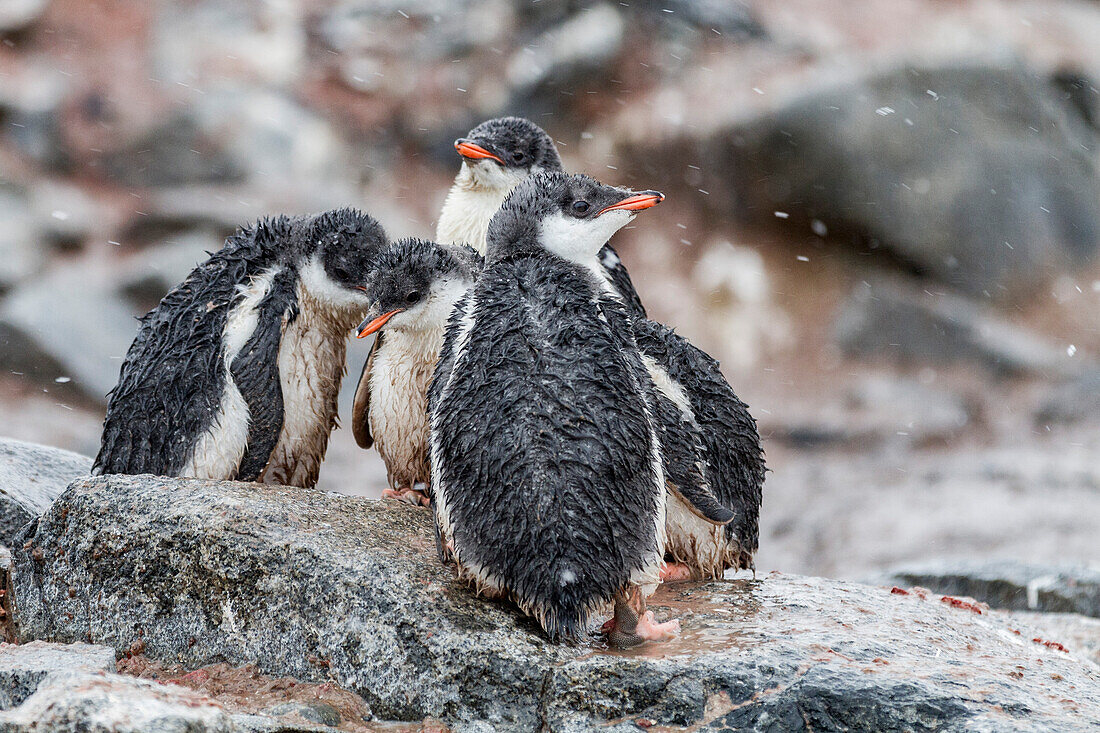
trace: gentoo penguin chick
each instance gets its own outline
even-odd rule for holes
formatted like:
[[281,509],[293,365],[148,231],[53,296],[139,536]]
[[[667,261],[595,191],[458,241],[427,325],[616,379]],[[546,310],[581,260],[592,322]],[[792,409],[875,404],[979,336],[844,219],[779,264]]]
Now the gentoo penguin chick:
[[[445,200],[437,226],[436,241],[444,243],[466,243],[484,256],[489,222],[511,190],[527,177],[542,171],[562,172],[563,168],[557,149],[548,134],[529,120],[515,117],[504,117],[483,122],[454,143],[464,161]],[[605,243],[598,256],[599,268],[633,314],[645,318],[645,310],[628,273],[614,249]]]
[[94,464],[93,473],[151,474],[254,481],[313,487],[336,418],[338,389],[344,372],[347,336],[371,303],[363,288],[375,254],[388,240],[375,220],[349,208],[310,217],[274,217],[238,231],[142,319],[140,329],[122,364],[120,380],[110,394],[101,447]]
[[444,331],[455,304],[472,285],[481,266],[481,256],[466,246],[441,245],[417,239],[405,239],[380,251],[367,281],[367,293],[372,302],[366,319],[359,327],[359,339],[377,332],[376,339],[361,375],[353,409],[353,432],[360,447],[376,446],[386,465],[389,485],[382,495],[425,506],[430,502],[423,492],[413,487],[430,482],[427,404],[427,393],[442,344]]
[[755,421],[722,375],[718,362],[664,325],[639,318],[634,324],[635,337],[659,396],[655,400],[670,492],[666,513],[666,565],[662,570],[662,580],[719,579],[727,568],[751,569],[758,544],[758,522],[765,471],[763,452]]
[[609,639],[619,647],[668,638],[678,630],[678,621],[657,624],[645,609],[645,597],[657,587],[664,550],[665,488],[661,451],[649,404],[648,377],[633,339],[628,311],[599,274],[598,252],[610,236],[640,211],[662,201],[661,193],[636,193],[599,184],[590,178],[554,172],[532,175],[511,193],[489,227],[486,263],[475,284],[452,314],[430,395],[432,491],[440,546],[456,560],[460,574],[485,595],[510,597],[554,639],[575,638],[586,629],[591,614],[609,602],[616,603]]
[[[764,470],[754,420],[723,378],[713,359],[661,325],[645,320],[646,314],[626,270],[609,244],[601,249],[596,270],[623,299],[646,338],[638,340],[647,367],[658,389],[654,403],[673,503],[669,512],[670,562],[663,572],[664,580],[719,577],[726,567],[747,568],[756,549],[756,528]],[[517,117],[485,121],[454,144],[464,161],[444,204],[437,229],[438,241],[466,241],[484,254],[489,221],[509,191],[526,177],[541,170],[562,171],[561,161],[550,137],[534,123]]]

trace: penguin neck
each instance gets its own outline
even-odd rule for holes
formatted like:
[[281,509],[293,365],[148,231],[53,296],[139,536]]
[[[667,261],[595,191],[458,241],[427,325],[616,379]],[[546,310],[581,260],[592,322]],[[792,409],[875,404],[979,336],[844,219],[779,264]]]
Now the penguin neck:
[[525,173],[500,169],[491,174],[476,173],[464,162],[447,195],[437,224],[436,241],[442,244],[468,244],[482,255],[486,253],[486,237],[490,221],[512,189],[524,179]]
[[329,277],[320,261],[317,257],[313,257],[300,269],[299,290],[299,307],[304,311],[307,307],[318,314],[320,322],[331,324],[332,328],[344,335],[366,314],[367,306],[363,297],[357,292],[338,284]]

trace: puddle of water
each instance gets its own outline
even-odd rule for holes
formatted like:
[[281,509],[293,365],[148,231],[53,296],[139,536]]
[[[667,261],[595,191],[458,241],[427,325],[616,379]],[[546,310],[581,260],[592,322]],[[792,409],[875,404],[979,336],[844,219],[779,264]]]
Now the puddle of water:
[[659,622],[679,618],[681,625],[680,635],[667,642],[648,642],[632,649],[620,650],[610,648],[603,637],[593,638],[589,652],[579,657],[583,659],[598,655],[631,658],[663,659],[688,656],[693,657],[716,650],[728,651],[748,648],[760,642],[763,638],[756,626],[756,619],[763,605],[761,594],[761,581],[735,580],[680,583],[662,585],[648,601],[648,607],[654,611]]

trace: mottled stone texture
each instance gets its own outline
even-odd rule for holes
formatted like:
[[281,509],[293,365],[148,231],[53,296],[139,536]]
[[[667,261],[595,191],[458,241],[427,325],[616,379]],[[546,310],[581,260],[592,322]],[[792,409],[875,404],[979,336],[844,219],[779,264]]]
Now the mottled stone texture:
[[869,586],[776,574],[760,579],[665,586],[652,601],[660,618],[679,616],[684,626],[679,640],[620,653],[609,652],[595,636],[581,646],[553,646],[509,606],[475,599],[436,558],[428,511],[307,490],[139,476],[90,478],[75,483],[34,526],[16,553],[17,624],[21,638],[96,642],[124,650],[140,637],[148,656],[195,666],[218,661],[258,664],[263,672],[336,682],[366,698],[378,719],[413,720],[433,715],[451,724],[576,731],[607,724],[613,730],[635,730],[635,719],[714,730],[795,728],[865,730],[1081,729],[1100,715],[1100,672],[1073,656],[1013,633],[1010,620]]

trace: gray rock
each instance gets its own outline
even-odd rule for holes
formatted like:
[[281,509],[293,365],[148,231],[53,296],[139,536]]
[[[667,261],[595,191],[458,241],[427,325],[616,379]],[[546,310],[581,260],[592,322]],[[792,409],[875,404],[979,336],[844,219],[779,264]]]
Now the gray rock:
[[15,536],[26,523],[42,514],[73,480],[89,474],[93,460],[88,457],[56,448],[0,437],[0,544],[12,546]]
[[1100,568],[1085,566],[1060,566],[1038,565],[1006,560],[998,562],[938,561],[899,567],[888,572],[883,578],[884,582],[907,586],[919,585],[940,593],[969,596],[988,604],[993,608],[1081,614],[1100,618]]
[[951,449],[916,451],[891,449],[860,451],[769,451],[774,473],[769,475],[765,510],[761,516],[760,547],[756,562],[758,568],[788,568],[799,573],[858,579],[944,555],[984,562],[1007,558],[1027,558],[1030,563],[1049,565],[1088,565],[1096,562],[1096,517],[1100,516],[1100,434],[1071,438],[1023,434],[1028,437],[1001,447],[984,447],[972,440],[961,441]]
[[1100,665],[1100,619],[1089,617],[1074,613],[1055,613],[1024,611],[1012,611],[1004,613],[1020,626],[1020,632],[1033,639],[1037,638],[1061,644],[1067,648],[1071,654]]
[[775,211],[788,215],[779,223],[805,233],[816,220],[840,238],[862,243],[861,250],[885,247],[906,265],[973,294],[1001,295],[1028,291],[1053,271],[1074,267],[1094,256],[1100,243],[1100,181],[1094,132],[1051,84],[1021,67],[958,61],[934,69],[900,65],[841,82],[781,96],[778,106],[750,115],[743,106],[732,106],[724,118],[670,131],[668,142],[657,147],[652,138],[627,142],[623,153],[647,174],[648,185],[662,186],[661,175],[680,177],[686,160],[703,166],[698,187],[710,193],[698,200],[720,219],[734,215],[747,222],[776,224]]
[[1076,365],[1066,353],[1038,336],[1010,324],[966,299],[943,292],[931,293],[888,278],[858,284],[842,307],[834,325],[834,338],[849,356],[876,357],[911,363],[941,365],[964,363],[977,364],[1001,375],[1041,374],[1051,376],[1069,373]]
[[31,203],[34,216],[44,238],[51,244],[64,249],[76,249],[96,231],[98,222],[103,218],[102,212],[97,210],[97,205],[86,193],[76,186],[45,181],[37,184],[32,190]]
[[0,304],[0,369],[18,372],[56,394],[77,395],[101,404],[117,381],[121,362],[137,330],[134,314],[114,291],[106,277],[83,265],[65,265],[53,269],[41,277],[24,283],[10,293]]
[[0,133],[14,144],[18,150],[40,164],[53,169],[64,167],[68,162],[68,149],[61,128],[61,107],[71,86],[71,78],[50,62],[28,61],[9,70],[5,75],[5,83],[0,86],[0,112],[5,114],[5,122]]
[[963,432],[970,423],[970,410],[962,398],[950,392],[931,388],[915,380],[895,377],[868,376],[846,390],[842,401],[818,401],[811,410],[808,406],[763,416],[761,422],[770,438],[803,448],[843,447],[865,449],[885,443],[899,443],[921,447],[946,444]]
[[47,0],[5,0],[0,6],[0,32],[18,31],[34,23],[44,11],[47,5]]
[[4,221],[4,226],[0,228],[0,294],[4,293],[23,280],[41,270],[45,262],[45,251],[39,239],[39,232],[35,224],[27,198],[11,187],[0,185],[0,221]]
[[1043,426],[1055,423],[1070,423],[1081,422],[1100,417],[1100,369],[1093,369],[1060,385],[1050,389],[1036,414],[1035,421],[1037,425]]
[[289,488],[137,476],[92,478],[74,483],[39,521],[28,548],[16,550],[17,625],[22,638],[87,638],[122,649],[141,636],[148,656],[195,667],[213,660],[256,663],[261,671],[308,680],[330,679],[366,698],[378,719],[418,720],[431,715],[452,724],[550,730],[633,729],[636,719],[710,729],[803,726],[860,730],[1077,729],[1100,714],[1100,672],[1072,657],[1009,632],[1003,620],[851,583],[773,574],[764,579],[664,586],[652,600],[659,617],[679,616],[684,631],[675,642],[610,653],[595,638],[577,646],[548,644],[531,622],[506,605],[477,599],[436,559],[428,510]]
[[345,164],[349,153],[328,122],[290,99],[274,92],[232,88],[214,88],[140,138],[104,156],[103,171],[108,178],[123,185],[161,187],[191,184],[225,184],[245,182],[262,185],[272,182],[293,181],[299,186],[328,185],[331,180],[345,180],[350,174]]
[[522,95],[531,94],[537,88],[550,81],[559,85],[571,79],[602,76],[608,73],[608,64],[619,52],[624,40],[626,23],[619,9],[609,4],[599,4],[576,13],[557,26],[546,31],[526,46],[517,50],[507,66],[507,78],[515,93]]
[[263,711],[265,715],[278,717],[293,714],[297,715],[308,721],[329,726],[336,726],[340,724],[341,718],[338,711],[329,704],[320,702],[311,704],[295,702],[289,702],[276,705]]
[[0,712],[0,733],[29,733],[47,730],[96,733],[240,733],[241,729],[221,706],[205,696],[184,688],[112,674],[90,674],[86,672],[63,672],[50,675],[22,705],[10,711]]
[[207,253],[219,250],[223,245],[225,237],[211,227],[181,232],[145,249],[129,263],[129,268],[121,277],[120,289],[141,310],[146,311],[155,307],[171,288],[182,282],[197,265],[208,257]]
[[0,643],[0,710],[8,710],[21,704],[32,695],[47,676],[55,672],[67,671],[84,673],[115,672],[115,651],[111,647],[77,643],[65,645],[34,641],[20,645]]

